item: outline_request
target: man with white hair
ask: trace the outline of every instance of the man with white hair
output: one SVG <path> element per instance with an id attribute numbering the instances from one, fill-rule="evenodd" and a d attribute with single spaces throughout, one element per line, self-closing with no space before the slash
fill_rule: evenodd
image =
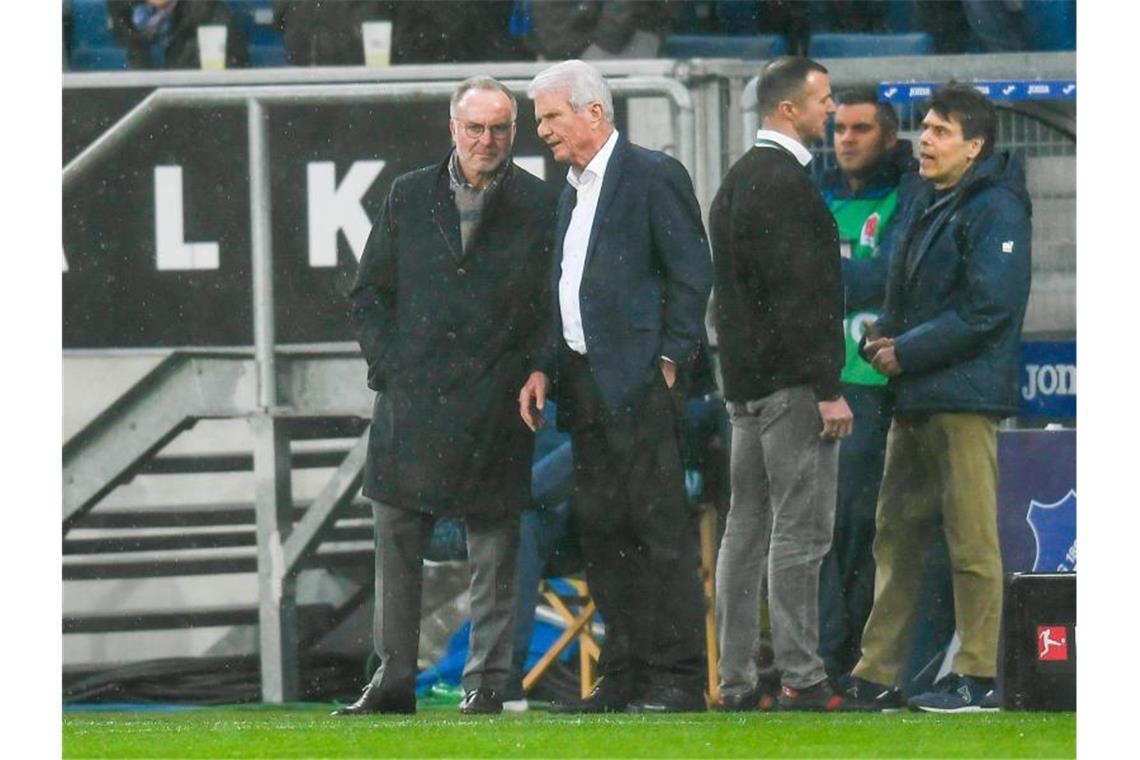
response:
<path id="1" fill-rule="evenodd" d="M 557 394 L 559 427 L 570 432 L 574 450 L 575 510 L 590 589 L 606 624 L 597 687 L 587 700 L 551 705 L 556 712 L 671 712 L 704 710 L 704 604 L 698 581 L 694 515 L 687 505 L 679 438 L 687 371 L 700 349 L 712 276 L 708 246 L 691 182 L 682 164 L 664 154 L 634 146 L 614 128 L 612 96 L 603 77 L 590 65 L 573 59 L 545 69 L 529 85 L 540 137 L 550 148 L 556 161 L 569 165 L 568 182 L 559 202 L 550 287 L 554 296 L 549 336 L 518 399 L 523 420 L 534 430 L 542 425 L 546 396 L 553 390 Z"/>

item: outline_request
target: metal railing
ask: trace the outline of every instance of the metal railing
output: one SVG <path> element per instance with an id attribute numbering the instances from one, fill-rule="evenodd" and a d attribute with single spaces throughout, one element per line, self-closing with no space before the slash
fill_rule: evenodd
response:
<path id="1" fill-rule="evenodd" d="M 257 359 L 259 404 L 267 410 L 277 405 L 273 351 L 275 339 L 273 287 L 270 167 L 265 107 L 275 105 L 325 104 L 368 101 L 406 102 L 449 99 L 459 82 L 438 82 L 313 85 L 295 84 L 256 86 L 196 87 L 161 88 L 151 93 L 63 168 L 63 186 L 65 192 L 136 133 L 151 115 L 166 107 L 245 105 L 248 113 L 248 141 L 250 165 L 251 245 L 254 323 L 254 346 Z M 662 77 L 612 79 L 610 85 L 616 95 L 666 97 L 670 102 L 676 137 L 676 156 L 691 174 L 696 174 L 696 142 L 693 101 L 689 91 L 678 81 Z M 527 80 L 507 80 L 502 83 L 519 93 L 525 93 Z"/>

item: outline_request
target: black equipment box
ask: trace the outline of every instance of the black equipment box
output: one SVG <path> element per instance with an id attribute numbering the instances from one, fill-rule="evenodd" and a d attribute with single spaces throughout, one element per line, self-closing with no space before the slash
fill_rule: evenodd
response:
<path id="1" fill-rule="evenodd" d="M 1003 611 L 1003 708 L 1009 710 L 1076 711 L 1076 573 L 1014 573 L 1006 575 Z"/>

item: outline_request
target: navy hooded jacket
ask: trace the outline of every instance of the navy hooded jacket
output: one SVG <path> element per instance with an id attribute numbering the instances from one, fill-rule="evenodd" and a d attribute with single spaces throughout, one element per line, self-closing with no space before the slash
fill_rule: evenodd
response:
<path id="1" fill-rule="evenodd" d="M 891 379 L 896 395 L 896 413 L 973 412 L 1007 416 L 1017 412 L 1019 343 L 1030 287 L 1031 202 L 1027 193 L 1022 162 L 1006 153 L 994 153 L 978 162 L 948 194 L 938 197 L 930 183 L 923 182 L 897 222 L 898 245 L 891 260 L 884 314 L 876 324 L 877 332 L 895 338 L 895 352 L 903 373 Z"/>

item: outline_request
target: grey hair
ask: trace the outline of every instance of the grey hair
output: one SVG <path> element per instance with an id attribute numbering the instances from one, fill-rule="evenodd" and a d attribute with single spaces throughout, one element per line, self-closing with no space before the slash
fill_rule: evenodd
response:
<path id="1" fill-rule="evenodd" d="M 456 118 L 458 104 L 465 94 L 471 90 L 476 89 L 502 92 L 508 99 L 511 106 L 511 114 L 512 122 L 516 121 L 518 108 L 516 97 L 510 89 L 494 78 L 487 76 L 480 75 L 471 77 L 461 82 L 451 97 L 449 112 L 451 118 Z"/>
<path id="2" fill-rule="evenodd" d="M 614 120 L 614 112 L 612 95 L 606 81 L 594 67 L 580 60 L 574 59 L 556 64 L 540 72 L 528 86 L 527 95 L 533 99 L 538 92 L 553 90 L 568 90 L 568 100 L 574 111 L 579 111 L 595 101 L 602 106 L 605 120 L 612 124 Z"/>

